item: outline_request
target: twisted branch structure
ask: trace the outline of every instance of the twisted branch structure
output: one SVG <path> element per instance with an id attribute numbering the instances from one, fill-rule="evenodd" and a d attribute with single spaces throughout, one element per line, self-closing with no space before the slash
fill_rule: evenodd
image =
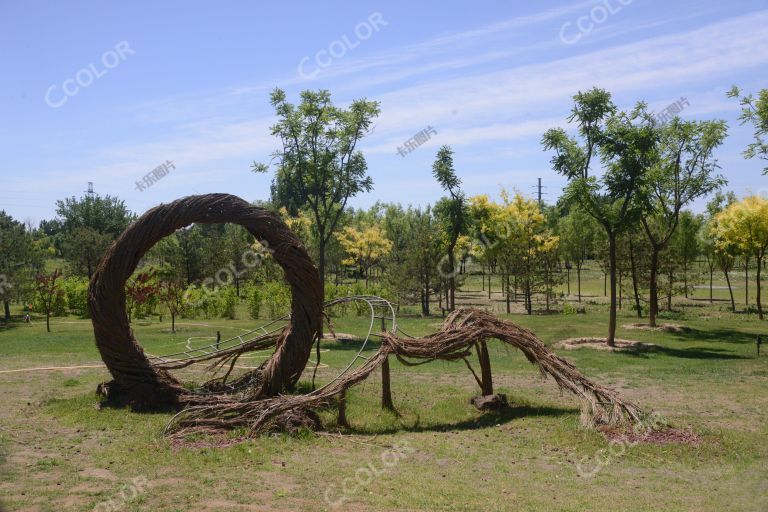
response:
<path id="1" fill-rule="evenodd" d="M 148 211 L 132 224 L 112 245 L 100 263 L 90 282 L 88 299 L 97 347 L 114 380 L 99 387 L 101 392 L 112 403 L 129 405 L 134 409 L 143 410 L 165 407 L 178 407 L 183 404 L 187 393 L 177 380 L 164 369 L 151 363 L 138 343 L 130 327 L 125 308 L 125 284 L 146 252 L 161 239 L 193 223 L 234 223 L 242 225 L 258 240 L 267 245 L 276 261 L 283 269 L 292 293 L 290 326 L 279 334 L 274 355 L 258 370 L 252 391 L 255 396 L 271 396 L 293 389 L 308 360 L 312 346 L 320 331 L 322 314 L 322 287 L 317 270 L 302 243 L 277 215 L 265 209 L 254 206 L 239 197 L 227 194 L 208 194 L 186 197 L 168 204 L 162 204 Z"/>
<path id="2" fill-rule="evenodd" d="M 90 283 L 88 297 L 97 347 L 114 380 L 99 387 L 109 402 L 128 405 L 138 410 L 168 407 L 183 408 L 166 426 L 166 435 L 180 436 L 195 432 L 219 432 L 244 427 L 252 436 L 275 428 L 284 429 L 299 426 L 319 427 L 319 420 L 313 409 L 327 405 L 334 397 L 343 398 L 349 388 L 363 381 L 381 366 L 385 384 L 389 382 L 388 359 L 391 355 L 405 365 L 414 366 L 437 360 L 452 361 L 463 360 L 472 371 L 468 360 L 473 348 L 484 347 L 487 341 L 496 340 L 519 349 L 545 375 L 581 400 L 584 421 L 593 425 L 643 422 L 644 414 L 636 405 L 621 398 L 617 393 L 586 378 L 570 363 L 550 351 L 531 331 L 477 309 L 462 309 L 450 314 L 438 332 L 419 338 L 398 336 L 393 306 L 379 297 L 351 297 L 339 300 L 364 300 L 371 308 L 370 338 L 375 318 L 382 320 L 381 346 L 371 357 L 362 357 L 363 345 L 352 363 L 337 377 L 316 391 L 304 395 L 282 394 L 292 392 L 309 359 L 311 350 L 321 331 L 323 311 L 323 292 L 317 269 L 300 241 L 274 213 L 227 194 L 209 194 L 188 197 L 151 209 L 135 222 L 114 242 L 101 262 Z M 241 225 L 271 250 L 276 261 L 283 269 L 292 292 L 291 311 L 287 324 L 249 339 L 216 351 L 201 349 L 184 352 L 182 358 L 146 355 L 131 331 L 125 308 L 125 284 L 146 252 L 161 239 L 193 223 L 236 223 Z M 198 391 L 186 390 L 168 371 L 211 360 L 211 369 L 230 367 L 225 377 L 210 380 Z M 275 347 L 271 357 L 257 369 L 228 382 L 230 372 L 242 353 Z M 483 389 L 492 389 L 488 362 L 481 378 L 472 372 Z M 385 332 L 384 321 L 392 321 L 392 330 Z M 359 358 L 365 361 L 358 368 L 351 368 Z M 375 308 L 386 311 L 377 316 Z"/>
<path id="3" fill-rule="evenodd" d="M 529 361 L 537 366 L 543 375 L 553 378 L 560 388 L 569 391 L 582 401 L 582 421 L 594 425 L 605 424 L 638 423 L 643 421 L 645 415 L 636 405 L 621 398 L 615 391 L 597 384 L 583 376 L 572 364 L 548 350 L 531 331 L 477 309 L 460 309 L 449 316 L 438 332 L 421 338 L 400 337 L 390 333 L 383 334 L 380 349 L 358 368 L 312 393 L 301 395 L 286 395 L 264 398 L 249 392 L 238 395 L 190 397 L 188 407 L 173 418 L 166 428 L 166 433 L 175 436 L 198 432 L 219 432 L 243 427 L 252 435 L 281 427 L 301 416 L 302 411 L 308 411 L 328 404 L 331 399 L 366 379 L 393 354 L 401 363 L 411 366 L 438 360 L 454 361 L 467 359 L 475 343 L 495 339 L 521 350 Z"/>

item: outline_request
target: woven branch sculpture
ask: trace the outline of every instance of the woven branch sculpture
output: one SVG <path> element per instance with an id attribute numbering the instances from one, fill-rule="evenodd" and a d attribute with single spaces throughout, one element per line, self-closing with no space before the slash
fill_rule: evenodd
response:
<path id="1" fill-rule="evenodd" d="M 254 206 L 239 197 L 227 194 L 209 194 L 188 197 L 150 209 L 130 226 L 112 245 L 100 263 L 90 282 L 88 299 L 97 347 L 114 380 L 101 386 L 100 391 L 111 403 L 128 405 L 137 411 L 165 407 L 178 407 L 184 403 L 187 392 L 169 372 L 152 365 L 137 342 L 130 327 L 125 306 L 125 284 L 146 252 L 161 239 L 193 223 L 235 223 L 244 226 L 256 239 L 267 243 L 275 260 L 283 269 L 292 293 L 290 326 L 277 339 L 275 353 L 258 371 L 255 388 L 256 396 L 273 396 L 279 393 L 292 390 L 306 365 L 314 342 L 321 328 L 322 289 L 317 269 L 300 240 L 276 214 L 265 209 Z"/>
<path id="2" fill-rule="evenodd" d="M 305 368 L 322 324 L 322 289 L 317 270 L 300 241 L 275 214 L 226 193 L 188 197 L 150 210 L 129 227 L 114 243 L 100 264 L 90 283 L 89 300 L 97 346 L 114 380 L 99 387 L 108 400 L 142 410 L 171 406 L 182 409 L 167 425 L 166 434 L 177 437 L 196 432 L 212 433 L 245 428 L 252 436 L 273 429 L 290 429 L 297 426 L 320 427 L 315 409 L 325 406 L 336 396 L 343 403 L 346 390 L 368 378 L 377 369 L 381 367 L 388 391 L 389 373 L 388 357 L 392 355 L 405 365 L 415 365 L 437 360 L 464 361 L 471 370 L 468 358 L 475 348 L 481 361 L 483 378 L 475 376 L 485 395 L 492 387 L 486 342 L 495 339 L 519 349 L 546 376 L 552 377 L 560 388 L 569 391 L 582 401 L 583 421 L 593 425 L 643 422 L 645 415 L 636 405 L 621 398 L 617 393 L 586 378 L 569 362 L 550 351 L 531 331 L 477 309 L 461 309 L 451 314 L 438 332 L 421 338 L 401 337 L 393 333 L 383 333 L 381 347 L 359 367 L 341 375 L 328 384 L 308 394 L 282 394 L 292 391 Z M 275 346 L 274 354 L 255 371 L 238 378 L 235 385 L 226 382 L 227 376 L 207 382 L 202 393 L 184 389 L 168 370 L 186 366 L 190 363 L 151 363 L 134 337 L 126 315 L 124 285 L 145 253 L 158 241 L 178 229 L 196 223 L 236 223 L 245 226 L 256 238 L 267 242 L 291 287 L 292 299 L 290 324 L 278 334 L 198 359 L 213 361 L 211 369 L 233 364 L 242 353 Z M 392 404 L 387 390 L 382 402 Z"/>

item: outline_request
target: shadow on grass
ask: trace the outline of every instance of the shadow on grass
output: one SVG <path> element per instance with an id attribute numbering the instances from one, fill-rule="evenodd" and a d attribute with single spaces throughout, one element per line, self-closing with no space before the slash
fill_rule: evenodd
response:
<path id="1" fill-rule="evenodd" d="M 685 342 L 693 341 L 708 342 L 714 342 L 740 344 L 755 344 L 756 335 L 751 333 L 740 331 L 725 329 L 713 329 L 703 330 L 692 328 L 688 328 L 684 331 L 670 334 L 679 340 Z M 768 334 L 768 327 L 766 331 Z"/>
<path id="2" fill-rule="evenodd" d="M 734 354 L 733 351 L 725 349 L 694 347 L 679 349 L 657 345 L 656 346 L 639 350 L 625 350 L 620 353 L 639 358 L 649 358 L 651 354 L 662 354 L 667 356 L 688 359 L 715 360 L 735 360 L 752 359 L 750 357 Z"/>
<path id="3" fill-rule="evenodd" d="M 476 418 L 450 423 L 439 423 L 427 425 L 422 425 L 418 416 L 414 424 L 410 425 L 402 423 L 398 426 L 388 426 L 365 428 L 351 427 L 345 431 L 350 434 L 370 435 L 375 434 L 393 434 L 401 432 L 435 432 L 468 431 L 494 427 L 501 424 L 505 424 L 513 420 L 526 417 L 555 417 L 580 414 L 579 409 L 570 409 L 546 406 L 538 407 L 527 405 L 512 405 L 498 411 L 486 412 Z"/>

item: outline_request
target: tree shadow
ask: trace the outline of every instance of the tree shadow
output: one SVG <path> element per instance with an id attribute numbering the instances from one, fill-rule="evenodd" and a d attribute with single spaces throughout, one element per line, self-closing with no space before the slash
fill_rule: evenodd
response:
<path id="1" fill-rule="evenodd" d="M 692 328 L 688 328 L 680 332 L 669 333 L 680 341 L 687 342 L 691 341 L 706 342 L 735 343 L 733 344 L 754 344 L 756 339 L 756 334 L 740 331 L 725 329 L 713 329 L 703 330 Z M 768 328 L 765 330 L 768 332 Z"/>
<path id="2" fill-rule="evenodd" d="M 750 357 L 734 354 L 731 350 L 714 348 L 691 347 L 679 349 L 657 345 L 656 346 L 642 349 L 643 350 L 625 350 L 620 353 L 634 357 L 648 359 L 652 353 L 667 355 L 667 356 L 687 359 L 720 360 L 751 359 Z"/>
<path id="3" fill-rule="evenodd" d="M 507 407 L 496 411 L 487 411 L 478 417 L 455 422 L 450 422 L 422 425 L 418 415 L 414 424 L 409 425 L 402 423 L 398 426 L 389 426 L 365 428 L 351 427 L 345 430 L 351 434 L 367 435 L 378 434 L 393 434 L 403 432 L 410 432 L 415 433 L 430 432 L 470 431 L 494 427 L 523 417 L 556 417 L 579 414 L 579 409 L 573 409 L 545 406 L 538 407 L 536 406 L 511 404 Z"/>

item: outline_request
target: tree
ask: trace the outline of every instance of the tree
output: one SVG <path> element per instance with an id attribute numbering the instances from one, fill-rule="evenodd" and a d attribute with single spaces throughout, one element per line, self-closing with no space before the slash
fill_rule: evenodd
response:
<path id="1" fill-rule="evenodd" d="M 43 306 L 46 316 L 46 324 L 47 332 L 50 332 L 50 317 L 57 299 L 63 296 L 63 292 L 58 281 L 62 274 L 60 270 L 56 269 L 50 274 L 41 273 L 36 276 L 36 285 L 37 303 Z"/>
<path id="2" fill-rule="evenodd" d="M 754 129 L 754 142 L 748 145 L 744 153 L 745 158 L 749 159 L 754 158 L 758 158 L 764 160 L 768 160 L 768 142 L 764 139 L 768 133 L 768 89 L 764 89 L 760 91 L 756 99 L 750 94 L 744 94 L 736 85 L 726 94 L 730 97 L 738 99 L 742 108 L 741 114 L 739 118 L 742 124 L 751 124 Z M 768 174 L 768 167 L 763 168 L 763 174 Z"/>
<path id="3" fill-rule="evenodd" d="M 717 192 L 707 205 L 707 220 L 702 227 L 700 238 L 700 245 L 707 262 L 709 270 L 710 292 L 710 303 L 713 303 L 713 278 L 714 268 L 718 267 L 723 273 L 728 287 L 732 311 L 736 312 L 735 300 L 729 274 L 734 265 L 738 250 L 733 244 L 718 244 L 717 235 L 717 215 L 727 207 L 737 201 L 735 195 L 732 191 L 725 194 Z"/>
<path id="4" fill-rule="evenodd" d="M 658 135 L 644 103 L 640 102 L 631 112 L 618 112 L 607 91 L 595 88 L 585 92 L 574 95 L 574 107 L 568 121 L 577 124 L 578 137 L 571 137 L 561 128 L 547 130 L 541 141 L 545 150 L 555 150 L 555 155 L 551 161 L 554 169 L 568 178 L 569 182 L 565 192 L 566 200 L 576 204 L 595 219 L 605 230 L 608 240 L 608 260 L 610 276 L 610 309 L 607 345 L 615 346 L 617 298 L 616 245 L 617 236 L 638 220 L 640 212 L 639 203 L 635 198 L 645 185 L 647 171 L 654 161 Z M 600 160 L 603 172 L 601 177 L 590 176 L 590 170 L 596 155 Z"/>
<path id="5" fill-rule="evenodd" d="M 388 289 L 395 291 L 400 299 L 412 300 L 420 305 L 422 316 L 429 316 L 432 294 L 437 291 L 439 280 L 438 263 L 443 252 L 440 228 L 429 207 L 423 209 L 410 207 L 404 211 L 399 205 L 385 207 L 384 223 L 387 236 L 393 242 L 393 249 L 386 259 L 387 271 L 384 275 Z"/>
<path id="6" fill-rule="evenodd" d="M 78 227 L 87 227 L 102 233 L 106 233 L 115 238 L 121 234 L 130 223 L 135 219 L 135 215 L 127 209 L 123 200 L 108 195 L 103 197 L 97 194 L 89 194 L 79 199 L 72 197 L 57 201 L 57 215 L 64 231 L 69 232 Z"/>
<path id="7" fill-rule="evenodd" d="M 4 320 L 9 321 L 11 317 L 10 312 L 10 301 L 19 300 L 28 295 L 28 290 L 32 285 L 34 274 L 42 269 L 42 257 L 32 237 L 23 224 L 15 220 L 4 212 L 0 210 L 0 300 L 3 304 L 4 310 Z"/>
<path id="8" fill-rule="evenodd" d="M 441 270 L 447 277 L 449 297 L 447 306 L 450 311 L 455 310 L 456 268 L 455 248 L 459 237 L 467 232 L 469 217 L 464 194 L 460 189 L 461 181 L 456 174 L 453 162 L 453 150 L 448 146 L 442 146 L 438 151 L 437 156 L 432 168 L 434 176 L 443 189 L 449 193 L 449 197 L 441 199 L 435 206 L 435 212 L 442 221 L 446 237 L 445 250 L 448 266 L 448 272 L 441 263 Z"/>
<path id="9" fill-rule="evenodd" d="M 125 287 L 126 295 L 126 308 L 129 322 L 131 321 L 133 309 L 140 307 L 154 298 L 158 292 L 160 286 L 156 280 L 156 271 L 153 269 L 145 272 L 140 272 L 127 282 Z"/>
<path id="10" fill-rule="evenodd" d="M 566 260 L 566 265 L 573 263 L 576 269 L 577 279 L 577 291 L 578 303 L 582 300 L 581 287 L 581 274 L 584 264 L 594 249 L 597 240 L 599 227 L 594 218 L 578 208 L 572 208 L 570 212 L 558 220 L 556 231 L 560 240 L 559 246 L 561 253 Z M 570 272 L 569 274 L 568 286 L 570 294 Z"/>
<path id="11" fill-rule="evenodd" d="M 372 180 L 367 174 L 367 163 L 356 145 L 369 131 L 373 120 L 380 112 L 378 102 L 362 99 L 353 101 L 349 109 L 345 110 L 334 106 L 329 91 L 302 91 L 301 103 L 297 106 L 287 102 L 285 91 L 276 88 L 271 94 L 271 104 L 275 109 L 279 120 L 271 129 L 272 135 L 279 137 L 283 148 L 273 154 L 278 163 L 273 183 L 273 202 L 278 206 L 286 207 L 293 215 L 300 209 L 307 209 L 311 212 L 318 245 L 318 267 L 320 278 L 324 283 L 326 266 L 326 247 L 336 231 L 341 216 L 350 198 L 363 191 L 367 192 L 372 189 Z M 253 172 L 265 172 L 268 166 L 254 163 Z"/>
<path id="12" fill-rule="evenodd" d="M 509 312 L 510 290 L 510 276 L 516 276 L 522 284 L 527 314 L 533 314 L 532 297 L 539 287 L 543 285 L 548 307 L 550 289 L 552 284 L 551 275 L 552 259 L 556 253 L 558 238 L 550 233 L 546 225 L 546 219 L 537 202 L 525 199 L 519 192 L 511 199 L 506 191 L 502 190 L 502 204 L 492 209 L 491 220 L 496 237 L 494 246 L 505 277 L 505 289 L 507 300 L 507 312 Z"/>
<path id="13" fill-rule="evenodd" d="M 107 233 L 103 233 L 91 228 L 78 226 L 64 236 L 62 251 L 66 259 L 70 264 L 71 272 L 78 275 L 82 275 L 86 276 L 90 279 L 99 261 L 113 240 L 112 236 Z"/>
<path id="14" fill-rule="evenodd" d="M 718 167 L 713 157 L 714 150 L 722 144 L 727 132 L 726 121 L 685 121 L 675 118 L 667 126 L 653 126 L 659 133 L 659 145 L 658 160 L 649 171 L 642 197 L 644 204 L 641 222 L 651 247 L 649 286 L 649 325 L 655 328 L 658 311 L 658 284 L 659 256 L 677 230 L 682 209 L 695 200 L 716 190 L 726 183 L 723 177 L 714 173 Z"/>
<path id="15" fill-rule="evenodd" d="M 336 235 L 348 258 L 342 261 L 347 265 L 358 265 L 365 279 L 366 289 L 368 286 L 370 269 L 377 264 L 391 251 L 393 244 L 378 226 L 364 226 L 360 230 L 347 225 L 342 232 Z"/>
<path id="16" fill-rule="evenodd" d="M 171 317 L 172 325 L 171 332 L 175 334 L 175 320 L 178 315 L 182 314 L 186 306 L 184 298 L 184 289 L 180 282 L 176 279 L 165 277 L 160 280 L 158 284 L 157 291 L 158 297 L 162 304 L 166 306 Z"/>
<path id="17" fill-rule="evenodd" d="M 124 202 L 115 197 L 107 196 L 103 197 L 95 194 L 89 194 L 79 199 L 73 197 L 57 201 L 57 219 L 61 225 L 63 240 L 62 252 L 65 258 L 72 266 L 75 273 L 91 277 L 98 262 L 111 242 L 119 236 L 135 218 L 134 214 L 127 209 Z"/>
<path id="18" fill-rule="evenodd" d="M 761 301 L 761 272 L 765 255 L 768 248 L 768 201 L 758 196 L 751 196 L 731 205 L 717 215 L 715 230 L 718 246 L 726 248 L 733 246 L 738 247 L 745 256 L 751 256 L 755 258 L 757 264 L 756 277 L 756 297 L 759 320 L 764 318 Z"/>

